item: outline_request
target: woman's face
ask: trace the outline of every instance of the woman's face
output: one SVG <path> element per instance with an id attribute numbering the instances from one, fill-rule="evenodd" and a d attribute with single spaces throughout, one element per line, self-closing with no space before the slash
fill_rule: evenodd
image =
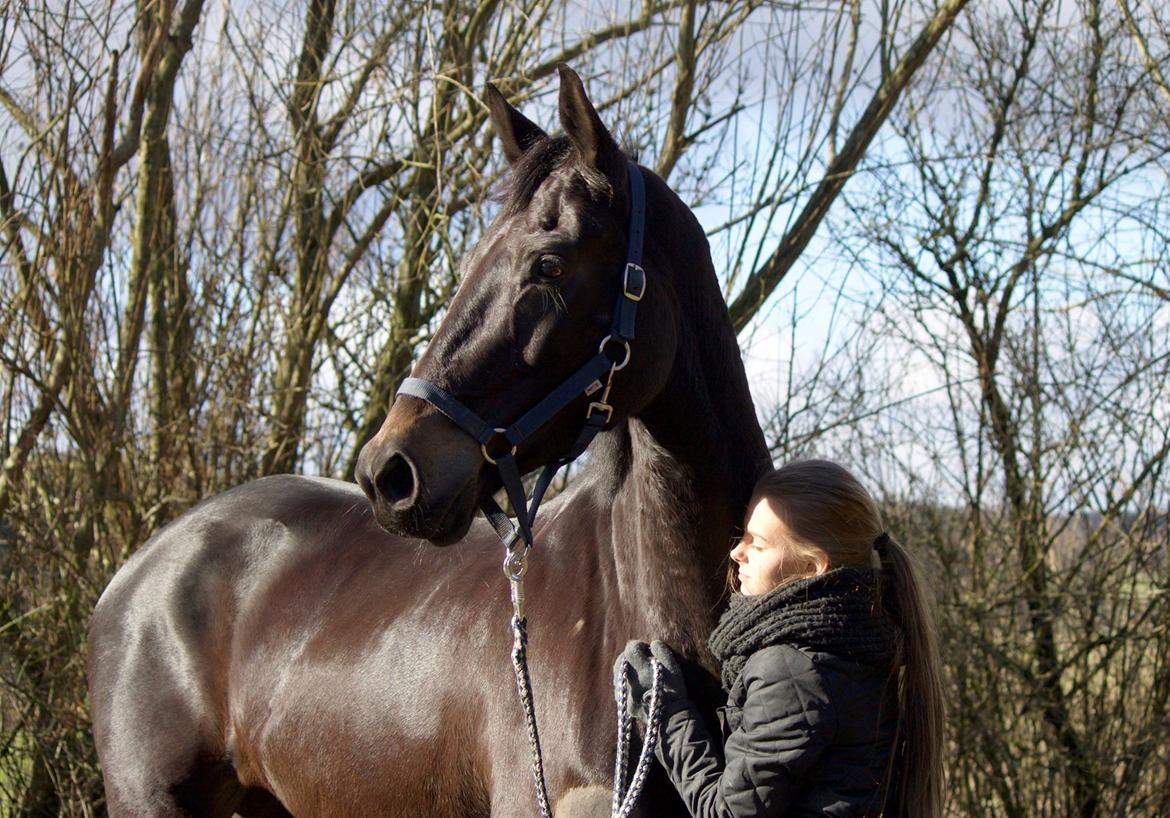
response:
<path id="1" fill-rule="evenodd" d="M 744 536 L 730 553 L 731 559 L 737 563 L 740 591 L 745 595 L 761 595 L 773 590 L 786 578 L 821 573 L 824 569 L 819 563 L 811 561 L 795 548 L 795 539 L 785 524 L 778 516 L 767 498 L 760 497 L 754 499 L 749 507 L 744 527 Z"/>

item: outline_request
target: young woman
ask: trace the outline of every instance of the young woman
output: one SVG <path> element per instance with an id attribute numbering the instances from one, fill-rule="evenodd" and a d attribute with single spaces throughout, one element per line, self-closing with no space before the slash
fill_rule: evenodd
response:
<path id="1" fill-rule="evenodd" d="M 662 662 L 664 707 L 656 754 L 696 818 L 740 816 L 903 816 L 937 818 L 941 815 L 943 705 L 936 643 L 918 570 L 908 552 L 884 531 L 874 500 L 846 469 L 825 460 L 790 463 L 760 479 L 749 507 L 743 539 L 732 549 L 739 589 L 711 636 L 710 647 L 721 664 L 728 705 L 720 711 L 723 743 L 712 738 L 686 691 L 676 657 L 664 643 L 629 642 L 623 655 L 634 671 L 628 674 L 636 716 L 645 720 L 652 675 L 651 656 Z"/>

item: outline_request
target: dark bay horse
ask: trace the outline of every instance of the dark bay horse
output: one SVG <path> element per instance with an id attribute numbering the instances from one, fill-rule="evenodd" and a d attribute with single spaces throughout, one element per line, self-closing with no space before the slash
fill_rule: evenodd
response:
<path id="1" fill-rule="evenodd" d="M 508 659 L 511 613 L 498 539 L 474 510 L 501 482 L 475 441 L 422 399 L 403 396 L 360 456 L 355 484 L 287 475 L 262 479 L 207 500 L 160 531 L 120 569 L 97 605 L 89 638 L 90 704 L 111 816 L 527 816 L 535 814 L 528 743 Z M 726 557 L 757 475 L 770 464 L 701 225 L 664 182 L 646 170 L 645 291 L 629 365 L 614 376 L 611 421 L 594 442 L 582 473 L 541 511 L 527 583 L 531 670 L 554 812 L 559 817 L 607 814 L 615 739 L 610 665 L 628 638 L 665 638 L 700 668 L 714 669 L 705 645 L 721 597 Z M 572 71 L 563 68 L 559 104 L 564 136 L 550 138 L 488 86 L 487 102 L 512 172 L 501 213 L 464 263 L 464 282 L 415 372 L 500 426 L 514 421 L 598 349 L 620 286 L 629 208 L 625 160 Z M 516 452 L 522 468 L 531 469 L 560 457 L 580 428 L 590 397 L 582 395 Z M 641 801 L 642 815 L 686 815 L 664 778 L 649 783 Z"/>

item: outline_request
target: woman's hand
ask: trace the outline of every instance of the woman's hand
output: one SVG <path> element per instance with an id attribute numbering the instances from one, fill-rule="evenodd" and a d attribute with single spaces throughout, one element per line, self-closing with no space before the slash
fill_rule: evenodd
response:
<path id="1" fill-rule="evenodd" d="M 643 723 L 647 720 L 646 704 L 643 700 L 652 687 L 653 679 L 650 646 L 644 641 L 630 640 L 623 651 L 617 658 L 614 665 L 614 684 L 616 693 L 619 685 L 627 685 L 629 689 L 627 697 L 627 712 Z"/>
<path id="2" fill-rule="evenodd" d="M 666 643 L 656 639 L 652 644 L 632 639 L 616 660 L 614 668 L 615 684 L 629 684 L 627 704 L 630 713 L 642 723 L 648 719 L 649 696 L 653 686 L 653 658 L 663 666 L 660 672 L 662 683 L 661 697 L 665 706 L 672 700 L 686 699 L 686 687 L 677 658 Z"/>
<path id="3" fill-rule="evenodd" d="M 677 657 L 666 643 L 660 640 L 654 640 L 650 645 L 650 651 L 653 658 L 658 660 L 662 664 L 663 696 L 664 701 L 686 698 L 687 690 L 684 678 Z"/>

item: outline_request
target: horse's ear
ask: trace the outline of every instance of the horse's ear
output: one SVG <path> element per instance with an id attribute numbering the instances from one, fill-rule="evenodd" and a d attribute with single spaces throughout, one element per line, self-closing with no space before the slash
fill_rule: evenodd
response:
<path id="1" fill-rule="evenodd" d="M 574 145 L 584 166 L 599 171 L 608 176 L 619 171 L 623 166 L 620 150 L 607 128 L 603 124 L 587 95 L 580 77 L 569 67 L 563 64 L 558 67 L 561 81 L 559 97 L 559 110 L 561 122 L 566 134 Z"/>
<path id="2" fill-rule="evenodd" d="M 539 141 L 547 138 L 547 134 L 538 126 L 528 119 L 507 101 L 503 94 L 491 83 L 486 86 L 485 99 L 493 125 L 502 143 L 506 159 L 511 164 L 515 164 L 529 147 Z"/>

